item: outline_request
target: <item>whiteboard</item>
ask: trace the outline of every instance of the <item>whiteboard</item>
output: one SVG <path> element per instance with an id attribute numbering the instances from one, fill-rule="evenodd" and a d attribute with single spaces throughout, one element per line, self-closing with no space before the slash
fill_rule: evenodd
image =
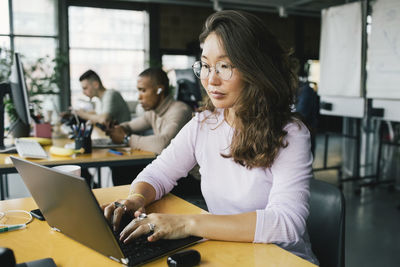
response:
<path id="1" fill-rule="evenodd" d="M 332 7 L 322 11 L 321 39 L 320 46 L 320 83 L 318 93 L 322 96 L 324 95 L 329 96 L 362 97 L 361 80 L 362 33 L 362 2 L 354 2 L 348 4 Z"/>
<path id="2" fill-rule="evenodd" d="M 400 99 L 400 0 L 378 0 L 372 4 L 372 13 L 371 32 L 369 40 L 367 55 L 367 83 L 366 85 L 368 98 L 395 99 Z"/>
<path id="3" fill-rule="evenodd" d="M 364 98 L 358 97 L 346 97 L 324 96 L 320 96 L 320 103 L 327 103 L 331 104 L 331 109 L 329 110 L 324 109 L 320 108 L 320 114 L 327 115 L 341 116 L 345 117 L 358 118 L 363 118 L 365 105 L 364 104 L 365 101 Z"/>
<path id="4" fill-rule="evenodd" d="M 375 108 L 383 109 L 384 111 L 383 117 L 380 119 L 384 120 L 400 122 L 400 118 L 399 113 L 400 115 L 400 110 L 399 101 L 397 100 L 377 99 L 373 99 L 372 102 L 372 107 Z"/>

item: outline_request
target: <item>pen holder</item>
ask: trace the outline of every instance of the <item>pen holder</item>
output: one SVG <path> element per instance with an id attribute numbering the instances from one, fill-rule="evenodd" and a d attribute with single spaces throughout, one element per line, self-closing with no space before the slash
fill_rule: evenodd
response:
<path id="1" fill-rule="evenodd" d="M 92 151 L 92 146 L 91 137 L 89 136 L 77 136 L 79 137 L 75 137 L 75 149 L 79 149 L 83 147 L 85 151 L 83 152 L 86 153 L 91 153 Z"/>

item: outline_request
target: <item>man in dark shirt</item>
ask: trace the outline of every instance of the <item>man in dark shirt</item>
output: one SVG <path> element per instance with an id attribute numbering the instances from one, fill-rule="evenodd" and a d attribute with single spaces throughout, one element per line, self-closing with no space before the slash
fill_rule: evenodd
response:
<path id="1" fill-rule="evenodd" d="M 300 113 L 311 130 L 311 150 L 314 155 L 315 149 L 315 136 L 317 128 L 318 123 L 319 109 L 319 102 L 320 102 L 318 94 L 311 88 L 308 81 L 304 82 L 299 82 L 299 88 L 297 98 L 296 107 L 296 111 Z"/>

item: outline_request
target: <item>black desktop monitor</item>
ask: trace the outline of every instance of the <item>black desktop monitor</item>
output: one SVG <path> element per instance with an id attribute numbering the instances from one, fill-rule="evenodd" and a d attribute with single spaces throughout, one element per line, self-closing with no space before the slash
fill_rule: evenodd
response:
<path id="1" fill-rule="evenodd" d="M 18 117 L 19 123 L 22 123 L 27 126 L 30 126 L 31 120 L 29 109 L 29 101 L 27 88 L 22 64 L 19 53 L 15 53 L 14 58 L 14 65 L 13 63 L 10 79 L 11 93 L 13 101 Z M 29 135 L 29 132 L 26 134 Z"/>
<path id="2" fill-rule="evenodd" d="M 175 72 L 176 76 L 177 86 L 175 93 L 175 97 L 176 99 L 184 102 L 190 106 L 195 110 L 199 107 L 198 103 L 202 100 L 201 90 L 197 79 L 194 74 L 192 69 L 176 69 Z"/>
<path id="3" fill-rule="evenodd" d="M 9 83 L 4 83 L 0 84 L 0 118 L 0 150 L 6 150 L 3 152 L 7 152 L 9 148 L 8 149 L 4 147 L 4 108 L 3 99 L 6 94 L 11 94 L 14 106 L 18 117 L 16 121 L 10 125 L 9 130 L 10 132 L 14 132 L 18 131 L 18 137 L 29 136 L 31 119 L 30 117 L 28 93 L 26 85 L 25 78 L 21 61 L 19 53 L 15 53 Z"/>

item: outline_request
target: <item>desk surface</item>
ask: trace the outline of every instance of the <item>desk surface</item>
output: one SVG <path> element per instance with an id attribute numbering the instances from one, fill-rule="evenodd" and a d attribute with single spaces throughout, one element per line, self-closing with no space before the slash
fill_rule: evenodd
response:
<path id="1" fill-rule="evenodd" d="M 151 152 L 125 149 L 120 151 L 124 151 L 124 155 L 117 155 L 108 152 L 108 149 L 92 149 L 92 153 L 88 154 L 76 154 L 72 156 L 57 156 L 49 155 L 49 159 L 27 159 L 45 165 L 77 164 L 87 167 L 105 166 L 118 165 L 118 164 L 123 165 L 122 162 L 125 161 L 125 166 L 127 161 L 136 161 L 145 160 L 148 162 L 155 158 L 155 154 Z M 15 172 L 15 169 L 9 157 L 10 155 L 18 157 L 18 154 L 0 154 L 0 173 L 4 173 Z M 69 142 L 73 142 L 73 140 L 65 139 L 53 139 L 53 145 L 57 146 L 62 147 Z M 44 146 L 45 150 L 49 150 L 50 146 Z"/>
<path id="2" fill-rule="evenodd" d="M 66 267 L 71 266 L 121 266 L 121 265 L 67 237 L 60 233 L 51 230 L 47 223 L 36 219 L 24 229 L 0 234 L 0 242 L 1 246 L 12 248 L 18 263 L 35 260 L 42 258 L 49 257 L 53 258 L 58 266 Z M 305 266 L 316 266 L 272 244 L 258 244 L 234 242 L 211 241 L 207 241 L 190 247 L 199 251 L 202 258 L 200 266 Z M 179 198 L 169 194 L 161 200 L 152 204 L 148 209 L 149 213 L 154 211 L 179 214 L 192 213 L 206 213 L 203 210 Z M 95 189 L 94 193 L 100 204 L 108 203 L 127 195 L 129 190 L 129 185 L 109 188 Z M 24 198 L 2 201 L 0 201 L 0 211 L 19 209 L 30 210 L 37 207 L 32 198 Z M 145 265 L 148 266 L 166 266 L 166 256 Z"/>

